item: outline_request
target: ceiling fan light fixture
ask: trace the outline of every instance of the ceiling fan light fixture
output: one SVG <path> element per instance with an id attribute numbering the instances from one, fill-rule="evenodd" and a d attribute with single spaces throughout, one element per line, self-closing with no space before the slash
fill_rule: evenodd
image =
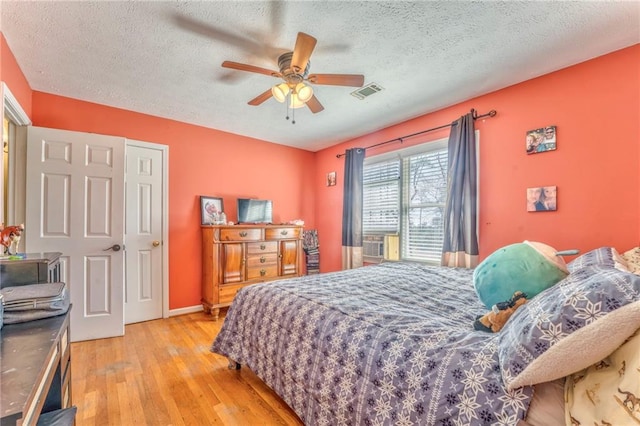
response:
<path id="1" fill-rule="evenodd" d="M 311 99 L 313 95 L 313 91 L 312 87 L 303 83 L 298 83 L 295 87 L 295 94 L 296 92 L 298 98 L 301 102 L 305 103 Z"/>
<path id="2" fill-rule="evenodd" d="M 290 100 L 290 104 L 289 106 L 294 109 L 299 108 L 305 106 L 305 102 L 304 102 L 300 99 L 296 93 L 291 93 Z"/>
<path id="3" fill-rule="evenodd" d="M 273 96 L 278 102 L 282 103 L 285 101 L 288 94 L 290 90 L 288 85 L 286 83 L 282 83 L 272 87 L 271 91 Z"/>

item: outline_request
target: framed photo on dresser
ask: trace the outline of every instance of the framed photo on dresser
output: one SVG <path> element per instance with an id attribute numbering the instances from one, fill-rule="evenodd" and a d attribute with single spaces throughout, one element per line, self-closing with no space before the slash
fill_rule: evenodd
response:
<path id="1" fill-rule="evenodd" d="M 201 222 L 202 225 L 208 225 L 215 224 L 219 223 L 221 213 L 224 211 L 223 206 L 223 200 L 222 198 L 207 196 L 200 196 Z"/>

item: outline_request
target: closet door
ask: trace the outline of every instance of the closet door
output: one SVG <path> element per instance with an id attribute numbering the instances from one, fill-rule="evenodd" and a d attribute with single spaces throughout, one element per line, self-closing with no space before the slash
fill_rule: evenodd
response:
<path id="1" fill-rule="evenodd" d="M 167 154 L 165 147 L 143 142 L 128 140 L 126 148 L 125 221 L 125 238 L 126 242 L 125 261 L 125 324 L 162 318 L 164 299 L 163 289 L 166 272 L 165 268 L 166 246 L 164 242 L 165 207 L 166 201 L 163 189 L 165 182 L 164 162 Z"/>
<path id="2" fill-rule="evenodd" d="M 35 127 L 28 129 L 27 162 L 26 241 L 26 250 L 32 252 L 61 252 L 61 280 L 67 284 L 71 295 L 71 341 L 78 341 L 124 335 L 124 168 L 125 138 Z"/>

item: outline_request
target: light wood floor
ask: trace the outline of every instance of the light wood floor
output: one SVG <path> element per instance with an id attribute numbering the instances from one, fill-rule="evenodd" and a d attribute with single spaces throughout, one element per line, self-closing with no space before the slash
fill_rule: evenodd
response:
<path id="1" fill-rule="evenodd" d="M 297 417 L 281 399 L 246 367 L 239 370 L 228 370 L 226 358 L 210 352 L 209 348 L 223 321 L 224 309 L 218 321 L 212 321 L 210 316 L 198 313 L 129 325 L 125 326 L 125 337 L 71 343 L 72 369 L 72 401 L 78 407 L 76 425 L 154 425 L 303 425 Z"/>

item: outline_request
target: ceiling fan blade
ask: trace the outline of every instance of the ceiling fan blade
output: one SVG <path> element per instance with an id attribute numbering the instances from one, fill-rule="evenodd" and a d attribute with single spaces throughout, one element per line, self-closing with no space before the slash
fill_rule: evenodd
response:
<path id="1" fill-rule="evenodd" d="M 270 11 L 271 28 L 268 32 L 262 33 L 243 32 L 239 28 L 241 35 L 236 34 L 217 27 L 211 24 L 180 13 L 175 13 L 171 15 L 173 22 L 180 28 L 185 30 L 241 49 L 250 57 L 254 59 L 270 60 L 291 49 L 281 48 L 273 45 L 282 27 L 283 1 L 269 1 Z"/>
<path id="2" fill-rule="evenodd" d="M 222 63 L 222 67 L 234 69 L 244 71 L 257 73 L 275 77 L 281 77 L 281 74 L 278 72 L 259 67 L 251 65 L 239 63 L 231 61 L 225 61 Z"/>
<path id="3" fill-rule="evenodd" d="M 346 74 L 313 74 L 308 76 L 307 80 L 312 83 L 322 85 L 336 85 L 341 86 L 362 87 L 364 84 L 364 75 Z"/>
<path id="4" fill-rule="evenodd" d="M 314 94 L 306 103 L 307 106 L 311 111 L 313 114 L 320 112 L 325 109 L 324 108 L 320 102 L 318 100 Z"/>
<path id="5" fill-rule="evenodd" d="M 261 104 L 267 100 L 271 97 L 272 97 L 272 93 L 271 89 L 269 89 L 264 92 L 255 98 L 248 102 L 249 105 L 256 106 Z"/>
<path id="6" fill-rule="evenodd" d="M 297 38 L 291 61 L 291 68 L 296 72 L 300 73 L 304 71 L 317 42 L 315 38 L 305 33 L 299 32 Z"/>
<path id="7" fill-rule="evenodd" d="M 172 17 L 175 23 L 181 28 L 190 32 L 196 33 L 212 39 L 221 41 L 225 43 L 239 47 L 245 50 L 254 51 L 258 51 L 261 47 L 259 43 L 246 37 L 238 35 L 232 33 L 216 27 L 208 23 L 198 20 L 186 15 L 176 13 Z"/>

